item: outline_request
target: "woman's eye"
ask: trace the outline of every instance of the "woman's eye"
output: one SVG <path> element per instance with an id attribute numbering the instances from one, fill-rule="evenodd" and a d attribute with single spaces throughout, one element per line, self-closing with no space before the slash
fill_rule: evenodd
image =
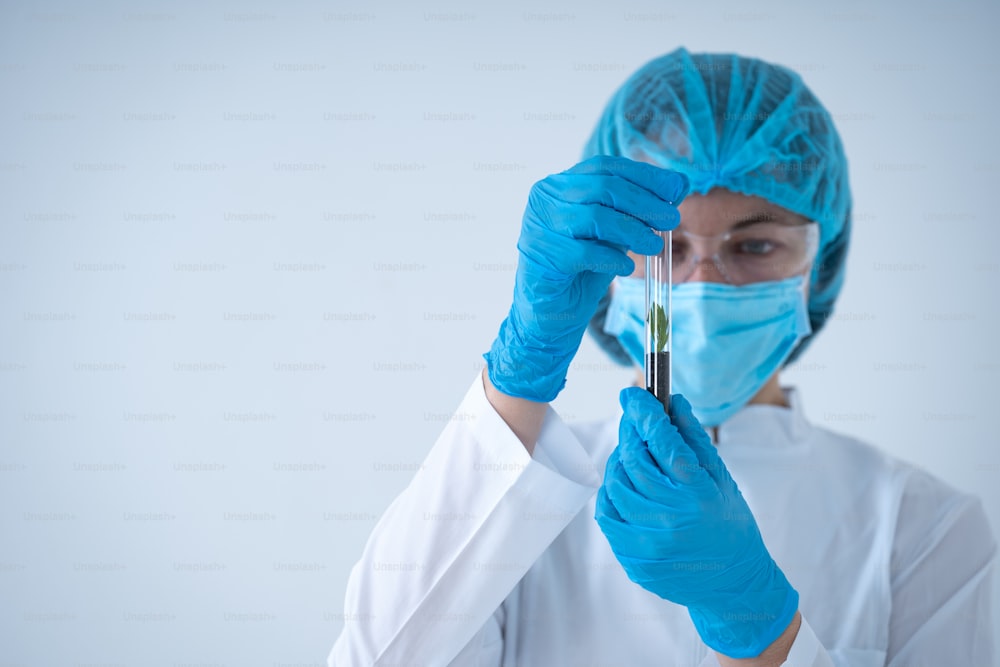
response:
<path id="1" fill-rule="evenodd" d="M 770 253 L 775 249 L 776 245 L 773 241 L 761 239 L 755 240 L 745 240 L 739 243 L 739 252 L 751 255 L 761 255 Z"/>

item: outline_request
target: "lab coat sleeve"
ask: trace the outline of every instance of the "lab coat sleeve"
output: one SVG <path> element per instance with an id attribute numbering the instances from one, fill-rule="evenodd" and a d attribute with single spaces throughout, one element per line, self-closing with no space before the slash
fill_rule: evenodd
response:
<path id="1" fill-rule="evenodd" d="M 979 499 L 956 491 L 923 471 L 915 470 L 908 477 L 900 505 L 890 571 L 892 610 L 889 631 L 888 667 L 924 665 L 950 665 L 965 667 L 996 664 L 991 603 L 992 577 L 997 550 L 990 524 Z"/>
<path id="2" fill-rule="evenodd" d="M 551 408 L 547 411 L 534 459 L 487 401 L 481 380 L 478 376 L 411 482 L 380 518 L 348 580 L 344 618 L 365 620 L 346 624 L 328 657 L 330 667 L 358 667 L 364 665 L 447 665 L 459 655 L 480 664 L 476 646 L 499 657 L 498 641 L 502 634 L 502 603 L 529 568 L 594 494 L 601 482 L 584 447 Z"/>

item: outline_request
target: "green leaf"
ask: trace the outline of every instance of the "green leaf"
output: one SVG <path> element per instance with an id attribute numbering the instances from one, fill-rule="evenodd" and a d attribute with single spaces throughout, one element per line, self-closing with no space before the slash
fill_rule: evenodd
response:
<path id="1" fill-rule="evenodd" d="M 668 342 L 669 328 L 668 326 L 669 322 L 667 316 L 662 306 L 657 304 L 653 306 L 650 312 L 649 320 L 654 341 L 654 352 L 663 352 Z"/>

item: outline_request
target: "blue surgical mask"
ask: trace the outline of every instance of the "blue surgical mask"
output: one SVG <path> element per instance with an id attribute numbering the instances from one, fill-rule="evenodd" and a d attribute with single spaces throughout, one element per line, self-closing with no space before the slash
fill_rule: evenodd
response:
<path id="1" fill-rule="evenodd" d="M 718 426 L 741 409 L 782 365 L 800 340 L 811 332 L 806 304 L 804 276 L 796 276 L 785 280 L 736 286 L 718 283 L 692 282 L 672 286 L 671 390 L 684 395 L 691 404 L 695 415 L 704 426 Z M 643 366 L 644 346 L 645 280 L 620 277 L 615 279 L 604 327 L 605 332 L 614 335 L 638 365 Z"/>

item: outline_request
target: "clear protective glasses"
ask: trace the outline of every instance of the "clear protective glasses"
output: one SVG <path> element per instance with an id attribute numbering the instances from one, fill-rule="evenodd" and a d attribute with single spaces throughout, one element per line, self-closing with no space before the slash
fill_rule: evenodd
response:
<path id="1" fill-rule="evenodd" d="M 819 225 L 815 222 L 792 225 L 765 221 L 739 227 L 717 235 L 703 236 L 678 228 L 673 231 L 671 283 L 675 284 L 687 282 L 701 263 L 712 263 L 726 282 L 735 285 L 781 280 L 798 274 L 814 260 L 819 244 Z"/>

